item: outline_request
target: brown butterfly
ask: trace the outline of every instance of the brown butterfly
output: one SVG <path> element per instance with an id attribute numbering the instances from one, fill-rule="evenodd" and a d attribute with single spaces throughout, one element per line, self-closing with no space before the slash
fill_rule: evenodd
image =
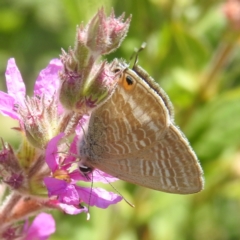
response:
<path id="1" fill-rule="evenodd" d="M 115 71 L 119 71 L 117 87 L 109 99 L 91 113 L 88 128 L 85 134 L 85 138 L 79 143 L 79 154 L 82 160 L 82 165 L 79 169 L 86 174 L 96 168 L 122 180 L 149 188 L 170 193 L 187 194 L 199 192 L 204 188 L 203 172 L 195 154 L 184 135 L 174 123 L 173 109 L 170 101 L 167 95 L 141 67 L 134 65 L 133 69 L 129 69 L 123 64 L 119 64 Z"/>

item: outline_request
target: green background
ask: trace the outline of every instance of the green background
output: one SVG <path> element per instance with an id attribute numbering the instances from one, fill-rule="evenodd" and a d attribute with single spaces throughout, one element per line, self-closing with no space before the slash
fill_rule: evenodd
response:
<path id="1" fill-rule="evenodd" d="M 161 86 L 168 94 L 175 108 L 175 122 L 186 135 L 199 158 L 204 170 L 205 180 L 205 188 L 202 192 L 192 195 L 172 195 L 143 188 L 120 181 L 113 183 L 120 193 L 136 207 L 132 208 L 123 201 L 104 210 L 91 208 L 91 220 L 86 222 L 86 215 L 69 216 L 56 211 L 52 212 L 57 222 L 57 232 L 49 239 L 54 240 L 70 239 L 75 240 L 196 240 L 209 239 L 213 240 L 240 239 L 240 67 L 239 30 L 233 28 L 226 20 L 223 9 L 224 1 L 182 0 L 169 1 L 165 0 L 81 0 L 2 0 L 0 4 L 0 89 L 6 91 L 4 72 L 8 58 L 14 57 L 27 85 L 29 95 L 32 95 L 32 88 L 39 71 L 44 68 L 52 58 L 58 58 L 62 48 L 66 50 L 74 45 L 76 24 L 86 23 L 102 5 L 109 15 L 112 7 L 118 17 L 125 11 L 127 17 L 132 13 L 132 20 L 128 34 L 121 47 L 116 52 L 106 57 L 110 60 L 116 57 L 128 60 L 133 52 L 143 42 L 147 42 L 147 48 L 139 54 L 139 63 Z M 5 117 L 0 117 L 0 136 L 17 148 L 20 138 L 10 128 L 18 124 Z M 103 186 L 113 192 L 112 186 Z"/>

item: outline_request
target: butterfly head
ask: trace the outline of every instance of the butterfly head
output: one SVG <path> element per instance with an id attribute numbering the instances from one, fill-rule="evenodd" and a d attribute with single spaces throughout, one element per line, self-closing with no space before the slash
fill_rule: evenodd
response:
<path id="1" fill-rule="evenodd" d="M 80 160 L 79 165 L 78 167 L 82 175 L 86 177 L 87 178 L 89 178 L 89 173 L 90 175 L 93 171 L 94 169 L 95 168 L 89 165 L 91 161 L 89 161 L 89 158 L 92 158 L 89 155 L 89 149 L 92 149 L 89 147 L 89 143 L 87 141 L 87 136 L 85 135 L 85 131 L 82 139 L 79 139 L 77 148 L 78 150 L 78 155 L 80 156 Z"/>
<path id="2" fill-rule="evenodd" d="M 89 179 L 89 174 L 91 174 L 93 172 L 94 168 L 84 165 L 86 164 L 80 163 L 79 165 L 79 169 L 80 173 L 88 179 Z"/>

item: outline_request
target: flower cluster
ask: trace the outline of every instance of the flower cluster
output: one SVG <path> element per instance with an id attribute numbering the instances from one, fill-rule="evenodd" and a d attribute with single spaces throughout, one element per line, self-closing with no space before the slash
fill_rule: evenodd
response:
<path id="1" fill-rule="evenodd" d="M 114 62 L 110 64 L 105 61 L 98 63 L 97 61 L 101 56 L 109 53 L 117 49 L 126 35 L 131 18 L 129 18 L 123 23 L 124 14 L 116 19 L 113 13 L 107 18 L 102 8 L 86 26 L 80 25 L 77 29 L 76 41 L 74 49 L 69 49 L 67 54 L 64 50 L 62 53 L 61 59 L 64 65 L 64 69 L 60 72 L 60 78 L 61 84 L 59 94 L 59 98 L 64 107 L 67 109 L 82 113 L 86 113 L 103 101 L 111 94 L 116 83 L 114 80 L 116 74 L 112 71 L 116 63 Z"/>
<path id="2" fill-rule="evenodd" d="M 84 175 L 78 170 L 77 162 L 80 157 L 77 148 L 77 143 L 83 136 L 82 128 L 87 125 L 92 109 L 110 96 L 116 84 L 116 73 L 112 70 L 115 63 L 99 62 L 100 57 L 113 51 L 119 47 L 128 30 L 130 17 L 124 23 L 123 16 L 116 18 L 113 13 L 107 18 L 102 8 L 85 27 L 81 25 L 77 30 L 76 43 L 74 49 L 69 49 L 68 53 L 63 51 L 60 59 L 53 59 L 46 68 L 41 71 L 35 83 L 32 97 L 26 96 L 26 88 L 14 59 L 8 61 L 6 73 L 7 93 L 0 91 L 0 114 L 17 120 L 19 125 L 13 129 L 23 137 L 18 149 L 14 150 L 10 144 L 6 143 L 1 139 L 2 148 L 0 152 L 0 199 L 4 196 L 6 185 L 12 190 L 0 206 L 0 238 L 9 240 L 16 239 L 47 239 L 55 230 L 55 224 L 51 215 L 43 213 L 39 214 L 29 227 L 27 218 L 45 210 L 57 209 L 69 214 L 87 213 L 89 218 L 88 206 L 95 206 L 101 208 L 106 208 L 110 205 L 119 202 L 122 198 L 116 194 L 100 188 L 88 187 L 81 187 L 81 181 L 109 183 L 118 180 L 98 170 L 93 171 L 88 177 Z"/>

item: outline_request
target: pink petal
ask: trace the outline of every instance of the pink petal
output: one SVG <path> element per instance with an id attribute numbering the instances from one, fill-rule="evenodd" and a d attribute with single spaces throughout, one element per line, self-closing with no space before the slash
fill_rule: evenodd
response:
<path id="1" fill-rule="evenodd" d="M 91 206 L 96 206 L 102 208 L 107 208 L 109 205 L 114 204 L 122 200 L 122 197 L 114 193 L 106 191 L 106 190 L 99 188 L 85 188 L 77 186 L 76 185 L 76 189 L 78 192 L 79 196 L 83 201 Z"/>
<path id="2" fill-rule="evenodd" d="M 64 133 L 60 133 L 55 137 L 50 140 L 47 146 L 46 151 L 46 162 L 51 170 L 53 172 L 58 169 L 59 162 L 58 161 L 58 143 L 60 140 L 64 135 Z"/>
<path id="3" fill-rule="evenodd" d="M 60 194 L 58 198 L 58 200 L 62 203 L 64 203 L 70 205 L 75 205 L 79 204 L 79 196 L 77 191 L 76 190 L 74 185 L 69 184 L 65 190 L 65 191 Z"/>
<path id="4" fill-rule="evenodd" d="M 119 179 L 112 176 L 108 174 L 97 169 L 96 168 L 93 172 L 93 182 L 99 182 L 106 183 L 113 182 L 119 180 Z"/>
<path id="5" fill-rule="evenodd" d="M 25 97 L 26 91 L 25 85 L 22 79 L 20 72 L 17 67 L 14 58 L 12 58 L 8 60 L 8 63 L 5 75 L 6 76 L 6 80 L 8 92 L 9 95 L 13 97 L 16 101 L 22 105 L 24 103 L 23 101 Z"/>
<path id="6" fill-rule="evenodd" d="M 58 195 L 60 193 L 65 190 L 68 184 L 68 183 L 63 180 L 58 179 L 50 177 L 45 177 L 44 179 L 44 183 L 48 190 L 49 196 L 50 197 L 54 195 Z"/>
<path id="7" fill-rule="evenodd" d="M 105 173 L 97 169 L 95 169 L 92 173 L 92 174 L 87 175 L 90 177 L 88 178 L 81 173 L 79 169 L 78 169 L 76 170 L 75 170 L 69 174 L 70 178 L 76 181 L 80 181 L 91 182 L 91 181 L 96 182 L 101 182 L 107 184 L 111 182 L 113 182 L 119 180 L 119 179 Z M 93 173 L 93 181 L 91 178 Z"/>
<path id="8" fill-rule="evenodd" d="M 59 101 L 58 103 L 58 113 L 59 115 L 63 114 L 64 110 L 65 111 L 63 107 Z"/>
<path id="9" fill-rule="evenodd" d="M 18 119 L 18 115 L 15 110 L 14 112 L 14 107 L 15 99 L 11 96 L 5 93 L 0 91 L 0 114 L 1 112 L 4 116 L 8 116 L 14 119 Z"/>
<path id="10" fill-rule="evenodd" d="M 82 174 L 81 173 L 79 169 L 74 170 L 73 172 L 69 173 L 70 178 L 74 181 L 80 181 L 91 182 L 92 180 L 87 178 L 87 177 Z"/>
<path id="11" fill-rule="evenodd" d="M 70 154 L 68 155 L 64 161 L 64 163 L 65 167 L 62 168 L 66 168 L 65 169 L 69 167 L 69 164 L 73 164 L 71 163 L 75 162 L 77 154 L 77 137 L 75 136 L 70 146 L 69 151 Z"/>
<path id="12" fill-rule="evenodd" d="M 83 212 L 88 212 L 88 209 L 86 207 L 82 208 L 77 208 L 76 206 L 64 204 L 65 203 L 59 203 L 58 206 L 59 207 L 66 213 L 71 215 L 75 215 Z"/>
<path id="13" fill-rule="evenodd" d="M 59 201 L 59 202 L 64 203 L 71 205 L 75 205 L 79 204 L 79 197 L 74 185 L 68 183 L 63 180 L 53 178 L 49 177 L 45 177 L 44 180 L 44 182 L 48 190 L 49 194 L 49 196 L 57 196 Z"/>
<path id="14" fill-rule="evenodd" d="M 59 85 L 59 79 L 58 74 L 61 69 L 62 71 L 63 66 L 60 60 L 58 59 L 52 59 L 49 64 L 46 68 L 42 70 L 37 78 L 34 88 L 34 95 L 37 95 L 42 96 L 42 94 L 44 94 L 48 97 L 55 95 L 53 94 L 57 92 Z"/>
<path id="15" fill-rule="evenodd" d="M 40 213 L 34 220 L 32 223 L 32 224 L 28 230 L 27 235 L 25 238 L 25 240 L 30 240 L 34 239 L 39 240 L 44 240 L 48 239 L 49 236 L 54 233 L 56 229 L 55 222 L 53 218 L 50 214 L 42 213 Z"/>

